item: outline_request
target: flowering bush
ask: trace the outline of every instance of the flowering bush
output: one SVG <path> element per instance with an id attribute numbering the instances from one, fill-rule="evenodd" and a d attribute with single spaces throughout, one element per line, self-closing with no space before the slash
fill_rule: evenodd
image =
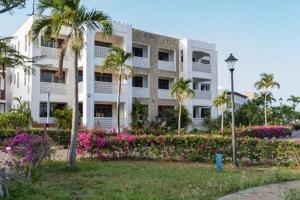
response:
<path id="1" fill-rule="evenodd" d="M 90 133 L 88 133 L 89 142 L 84 142 L 90 148 L 83 148 L 79 147 L 81 153 L 89 152 L 93 156 L 102 159 L 160 159 L 165 160 L 188 161 L 214 162 L 216 152 L 222 152 L 225 161 L 231 161 L 231 138 L 224 136 L 187 135 L 177 135 L 173 136 L 169 135 L 156 136 L 150 135 L 135 136 L 126 134 L 122 134 L 110 137 L 96 137 Z M 266 140 L 255 138 L 243 137 L 245 138 L 239 138 L 237 142 L 238 156 L 239 160 L 248 164 L 262 164 L 291 165 L 299 164 L 300 160 L 300 143 L 288 141 L 270 140 Z"/>
<path id="2" fill-rule="evenodd" d="M 25 133 L 21 133 L 21 129 L 16 131 L 20 133 L 11 138 L 5 140 L 2 145 L 2 151 L 9 154 L 13 157 L 13 160 L 8 163 L 6 163 L 18 169 L 23 173 L 25 173 L 26 177 L 31 177 L 31 169 L 38 167 L 41 162 L 45 157 L 49 155 L 51 146 L 53 145 L 52 139 L 47 135 L 36 135 Z"/>
<path id="3" fill-rule="evenodd" d="M 276 138 L 280 138 L 290 136 L 292 135 L 292 127 L 284 126 L 254 126 L 256 127 L 251 127 L 244 130 L 240 131 L 239 135 L 242 136 L 254 137 L 261 138 L 271 138 L 275 137 Z"/>

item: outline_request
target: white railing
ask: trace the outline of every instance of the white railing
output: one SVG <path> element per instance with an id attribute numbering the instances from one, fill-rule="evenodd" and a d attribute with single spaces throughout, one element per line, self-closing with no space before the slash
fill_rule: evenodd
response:
<path id="1" fill-rule="evenodd" d="M 170 90 L 160 89 L 158 89 L 158 98 L 161 99 L 175 99 L 175 97 L 174 96 L 170 96 Z"/>
<path id="2" fill-rule="evenodd" d="M 94 89 L 95 93 L 104 93 L 111 94 L 118 93 L 118 85 L 119 87 L 118 83 L 106 82 L 95 81 L 94 84 Z M 121 84 L 121 93 L 124 93 L 126 84 Z"/>
<path id="3" fill-rule="evenodd" d="M 117 117 L 95 117 L 94 120 L 94 127 L 97 128 L 104 128 L 108 129 L 117 128 Z M 126 125 L 126 118 L 120 118 L 120 124 L 121 128 L 127 128 L 125 127 Z"/>
<path id="4" fill-rule="evenodd" d="M 39 123 L 42 124 L 46 124 L 47 122 L 47 118 L 45 117 L 40 117 L 39 119 Z M 56 119 L 52 117 L 50 117 L 49 122 L 49 123 L 53 124 L 51 123 L 55 123 Z"/>
<path id="5" fill-rule="evenodd" d="M 95 57 L 97 57 L 106 58 L 106 57 L 109 53 L 111 49 L 111 48 L 99 46 L 95 46 L 94 50 L 95 52 Z"/>
<path id="6" fill-rule="evenodd" d="M 133 87 L 132 90 L 132 95 L 133 97 L 142 98 L 149 98 L 150 96 L 150 92 L 149 88 L 139 87 Z"/>
<path id="7" fill-rule="evenodd" d="M 203 123 L 204 119 L 202 118 L 193 118 L 192 120 L 192 124 L 193 128 L 198 128 L 203 127 Z"/>
<path id="8" fill-rule="evenodd" d="M 211 73 L 211 65 L 209 64 L 205 64 L 197 62 L 193 62 L 192 65 L 192 69 L 193 71 L 197 71 L 207 73 Z"/>
<path id="9" fill-rule="evenodd" d="M 67 95 L 68 93 L 68 86 L 67 84 L 59 83 L 52 83 L 44 82 L 40 82 L 40 92 L 41 94 L 45 94 L 49 92 L 52 94 L 59 95 Z"/>
<path id="10" fill-rule="evenodd" d="M 46 58 L 55 59 L 59 59 L 60 57 L 60 53 L 61 49 L 57 48 L 54 48 L 41 46 L 41 56 L 45 56 Z M 65 57 L 64 59 L 67 60 L 68 58 L 68 52 L 67 54 L 66 52 Z"/>
<path id="11" fill-rule="evenodd" d="M 150 68 L 150 60 L 149 58 L 139 57 L 134 56 L 132 62 L 133 66 L 136 67 L 146 68 Z"/>
<path id="12" fill-rule="evenodd" d="M 211 100 L 212 96 L 212 95 L 211 91 L 194 90 L 195 94 L 195 99 L 198 99 Z"/>
<path id="13" fill-rule="evenodd" d="M 172 71 L 176 71 L 176 67 L 175 62 L 168 61 L 164 61 L 160 60 L 158 62 L 158 68 L 159 70 Z"/>

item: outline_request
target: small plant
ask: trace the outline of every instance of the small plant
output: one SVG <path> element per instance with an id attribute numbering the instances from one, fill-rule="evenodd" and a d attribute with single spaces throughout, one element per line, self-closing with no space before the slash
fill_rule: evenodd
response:
<path id="1" fill-rule="evenodd" d="M 70 107 L 66 107 L 63 109 L 58 109 L 54 111 L 54 116 L 56 119 L 56 121 L 58 128 L 65 129 L 70 129 L 72 124 L 72 109 Z"/>
<path id="2" fill-rule="evenodd" d="M 292 189 L 288 189 L 280 193 L 280 200 L 300 200 L 300 189 L 298 188 L 290 188 Z"/>
<path id="3" fill-rule="evenodd" d="M 132 122 L 132 128 L 145 128 L 148 124 L 148 109 L 147 105 L 143 105 L 139 100 L 135 99 L 133 103 L 132 114 L 131 112 Z"/>

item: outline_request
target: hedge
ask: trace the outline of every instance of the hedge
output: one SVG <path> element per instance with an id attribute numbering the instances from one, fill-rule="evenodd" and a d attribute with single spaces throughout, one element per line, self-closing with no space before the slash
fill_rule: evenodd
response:
<path id="1" fill-rule="evenodd" d="M 239 132 L 239 135 L 243 137 L 246 136 L 250 137 L 263 138 L 274 138 L 272 137 L 278 138 L 282 138 L 287 137 L 292 135 L 293 128 L 290 126 L 255 126 L 243 130 Z"/>
<path id="2" fill-rule="evenodd" d="M 80 133 L 78 150 L 81 154 L 88 153 L 95 157 L 105 160 L 108 159 L 139 159 L 189 161 L 210 162 L 214 162 L 216 152 L 222 152 L 225 161 L 231 161 L 231 138 L 224 136 L 183 135 L 178 136 L 163 135 L 165 136 L 135 136 L 131 135 L 119 137 L 106 137 L 102 138 L 84 131 L 83 133 Z M 299 165 L 300 159 L 300 145 L 298 142 L 277 140 L 266 140 L 254 138 L 241 138 L 237 140 L 238 157 L 241 162 L 249 164 L 261 164 L 284 165 Z"/>
<path id="3" fill-rule="evenodd" d="M 49 129 L 47 132 L 47 133 L 52 139 L 56 145 L 62 145 L 66 146 L 69 145 L 70 141 L 70 130 L 60 129 Z M 0 129 L 0 142 L 7 138 L 9 138 L 14 136 L 19 132 L 14 129 Z M 40 135 L 44 134 L 44 129 L 24 129 L 24 132 L 29 133 Z"/>

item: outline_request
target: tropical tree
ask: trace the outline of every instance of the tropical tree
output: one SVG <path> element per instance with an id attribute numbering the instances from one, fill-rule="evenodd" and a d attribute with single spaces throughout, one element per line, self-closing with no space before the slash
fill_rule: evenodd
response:
<path id="1" fill-rule="evenodd" d="M 174 82 L 172 86 L 170 91 L 170 95 L 173 96 L 175 95 L 176 99 L 179 101 L 179 105 L 178 124 L 178 134 L 180 134 L 181 124 L 181 118 L 182 106 L 183 100 L 188 98 L 192 98 L 195 96 L 195 92 L 190 87 L 190 83 L 192 83 L 192 80 L 189 79 L 185 80 L 182 78 L 181 77 L 178 81 Z"/>
<path id="2" fill-rule="evenodd" d="M 293 103 L 292 104 L 293 112 L 297 111 L 296 110 L 297 105 L 300 103 L 300 97 L 292 95 L 290 95 L 290 97 L 286 100 Z M 294 116 L 293 114 L 292 119 L 294 122 Z"/>
<path id="3" fill-rule="evenodd" d="M 112 25 L 108 16 L 103 13 L 103 12 L 95 10 L 88 11 L 86 7 L 82 5 L 80 0 L 40 0 L 37 6 L 37 13 L 41 16 L 32 24 L 31 31 L 32 40 L 36 41 L 40 34 L 43 33 L 46 40 L 51 38 L 53 36 L 57 39 L 62 28 L 66 28 L 70 31 L 61 47 L 59 67 L 61 73 L 65 52 L 69 47 L 74 55 L 74 69 L 72 74 L 74 82 L 72 83 L 73 87 L 73 103 L 72 110 L 73 108 L 72 118 L 71 139 L 69 161 L 70 168 L 76 168 L 76 152 L 78 129 L 78 59 L 84 46 L 84 36 L 88 30 L 89 31 L 102 30 L 106 35 L 110 35 L 112 32 Z M 42 15 L 45 13 L 50 13 L 50 15 Z"/>
<path id="4" fill-rule="evenodd" d="M 267 103 L 269 91 L 270 87 L 271 88 L 277 87 L 278 89 L 280 88 L 280 84 L 278 82 L 274 81 L 274 77 L 273 74 L 262 73 L 260 76 L 261 77 L 260 81 L 259 81 L 255 83 L 255 87 L 259 90 L 263 92 L 264 98 L 264 109 L 265 125 L 267 125 Z"/>
<path id="5" fill-rule="evenodd" d="M 215 98 L 213 103 L 216 107 L 220 108 L 221 114 L 221 131 L 223 134 L 224 130 L 224 113 L 226 106 L 230 104 L 231 101 L 229 96 L 228 95 L 226 91 L 223 92 L 223 93 Z"/>
<path id="6" fill-rule="evenodd" d="M 103 72 L 108 69 L 110 69 L 114 71 L 118 76 L 118 89 L 117 110 L 117 130 L 119 134 L 120 132 L 120 104 L 121 88 L 122 78 L 126 80 L 127 79 L 128 79 L 133 72 L 133 70 L 132 66 L 126 64 L 127 60 L 132 57 L 132 53 L 126 52 L 121 48 L 117 46 L 113 45 L 111 48 L 111 50 L 100 67 L 102 72 Z"/>

